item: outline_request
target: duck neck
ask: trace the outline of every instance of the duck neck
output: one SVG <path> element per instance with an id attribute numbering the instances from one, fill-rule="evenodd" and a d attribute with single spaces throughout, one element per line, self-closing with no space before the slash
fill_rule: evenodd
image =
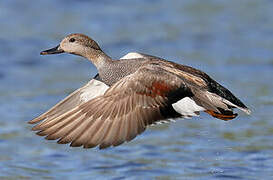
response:
<path id="1" fill-rule="evenodd" d="M 112 59 L 105 53 L 101 50 L 91 49 L 93 50 L 86 51 L 85 55 L 83 56 L 85 57 L 95 65 L 98 70 L 99 70 L 105 67 L 108 63 L 112 62 Z M 89 52 L 90 51 L 92 52 Z"/>

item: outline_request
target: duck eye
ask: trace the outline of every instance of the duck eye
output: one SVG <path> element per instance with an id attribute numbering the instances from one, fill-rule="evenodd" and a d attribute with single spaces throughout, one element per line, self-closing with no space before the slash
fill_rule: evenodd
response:
<path id="1" fill-rule="evenodd" d="M 72 38 L 68 41 L 71 42 L 75 42 L 75 38 Z"/>

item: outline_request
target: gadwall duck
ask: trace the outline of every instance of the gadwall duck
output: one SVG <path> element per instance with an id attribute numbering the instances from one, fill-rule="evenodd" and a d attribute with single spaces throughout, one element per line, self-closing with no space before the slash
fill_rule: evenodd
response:
<path id="1" fill-rule="evenodd" d="M 37 132 L 38 135 L 45 136 L 49 140 L 58 140 L 59 144 L 71 143 L 70 146 L 76 147 L 81 146 L 88 148 L 99 146 L 100 149 L 119 145 L 126 141 L 130 141 L 145 130 L 147 126 L 163 122 L 172 121 L 169 119 L 182 118 L 189 118 L 193 116 L 198 116 L 199 112 L 203 111 L 216 118 L 227 121 L 234 118 L 238 115 L 232 109 L 237 108 L 250 115 L 250 110 L 237 98 L 227 89 L 219 84 L 205 73 L 201 71 L 191 67 L 178 64 L 154 56 L 138 53 L 130 53 L 119 60 L 113 60 L 101 50 L 100 46 L 92 39 L 85 35 L 81 34 L 71 34 L 64 38 L 57 47 L 47 50 L 41 52 L 42 55 L 64 53 L 64 52 L 85 57 L 93 63 L 98 70 L 98 74 L 88 83 L 74 92 L 43 114 L 28 122 L 32 124 L 39 123 L 31 129 Z"/>

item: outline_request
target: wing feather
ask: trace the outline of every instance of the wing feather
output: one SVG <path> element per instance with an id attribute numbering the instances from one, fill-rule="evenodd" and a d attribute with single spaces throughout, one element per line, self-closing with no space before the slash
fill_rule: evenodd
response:
<path id="1" fill-rule="evenodd" d="M 32 124 L 39 122 L 43 120 L 46 122 L 50 121 L 50 120 L 60 116 L 61 115 L 73 109 L 81 104 L 85 103 L 85 102 L 98 96 L 104 94 L 104 93 L 109 87 L 104 83 L 95 79 L 92 79 L 84 86 L 78 89 L 72 93 L 63 100 L 58 103 L 47 111 L 38 117 L 28 122 Z M 39 124 L 42 125 L 43 123 Z"/>
<path id="2" fill-rule="evenodd" d="M 64 113 L 51 116 L 48 115 L 44 121 L 34 127 L 33 130 L 40 130 L 38 134 L 46 137 L 46 139 L 59 139 L 57 143 L 71 143 L 71 146 L 84 146 L 84 148 L 88 148 L 98 146 L 102 148 L 119 145 L 126 141 L 130 141 L 145 130 L 146 126 L 165 118 L 161 115 L 160 108 L 171 105 L 174 98 L 171 100 L 168 99 L 168 94 L 184 85 L 182 80 L 181 80 L 176 76 L 168 72 L 156 65 L 148 65 L 141 68 L 135 73 L 125 77 L 113 85 L 102 95 L 96 97 L 86 102 L 77 105 Z M 39 120 L 32 121 L 31 123 L 39 122 L 43 118 L 38 118 Z M 168 83 L 170 82 L 177 81 L 177 83 Z M 162 75 L 161 77 L 158 72 Z"/>

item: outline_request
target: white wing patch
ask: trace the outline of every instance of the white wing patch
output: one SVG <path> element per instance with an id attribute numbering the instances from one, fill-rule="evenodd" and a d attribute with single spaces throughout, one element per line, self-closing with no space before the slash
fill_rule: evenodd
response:
<path id="1" fill-rule="evenodd" d="M 100 95 L 102 95 L 106 92 L 105 91 L 110 87 L 108 86 L 102 82 L 95 79 L 92 79 L 92 80 L 88 82 L 88 83 L 82 91 L 80 95 L 80 98 L 82 102 L 86 102 Z"/>
<path id="2" fill-rule="evenodd" d="M 206 110 L 202 107 L 196 104 L 195 101 L 188 97 L 186 97 L 173 104 L 172 105 L 176 112 L 177 112 L 185 117 L 185 118 L 193 116 L 198 116 L 200 111 L 202 111 Z"/>
<path id="3" fill-rule="evenodd" d="M 131 52 L 120 58 L 121 59 L 129 59 L 140 58 L 144 58 L 146 57 L 141 54 L 136 52 Z"/>

